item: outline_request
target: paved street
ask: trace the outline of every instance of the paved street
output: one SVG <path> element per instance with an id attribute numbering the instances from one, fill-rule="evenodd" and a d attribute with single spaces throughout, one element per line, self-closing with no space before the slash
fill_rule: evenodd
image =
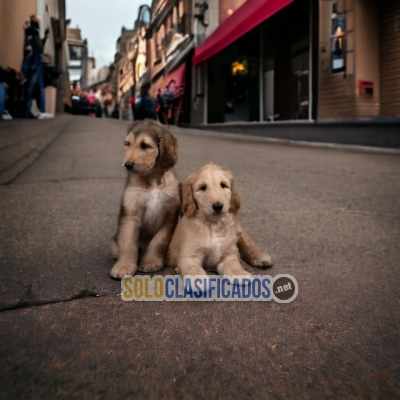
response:
<path id="1" fill-rule="evenodd" d="M 267 271 L 253 270 L 260 274 L 292 274 L 300 284 L 298 298 L 288 305 L 272 302 L 124 302 L 119 298 L 120 282 L 108 278 L 113 262 L 108 252 L 109 240 L 116 227 L 119 201 L 126 175 L 121 165 L 126 122 L 85 117 L 62 116 L 53 121 L 11 122 L 0 123 L 0 150 L 23 140 L 24 136 L 37 132 L 56 132 L 37 152 L 38 158 L 12 175 L 9 170 L 18 163 L 9 161 L 8 174 L 0 187 L 1 239 L 0 300 L 0 399 L 117 399 L 121 398 L 166 399 L 271 399 L 360 398 L 383 399 L 400 398 L 400 295 L 400 156 L 339 151 L 240 140 L 174 128 L 179 144 L 179 160 L 175 170 L 181 180 L 205 163 L 212 161 L 233 172 L 243 203 L 238 217 L 250 234 L 272 257 L 275 266 Z M 163 273 L 173 273 L 168 267 Z"/>

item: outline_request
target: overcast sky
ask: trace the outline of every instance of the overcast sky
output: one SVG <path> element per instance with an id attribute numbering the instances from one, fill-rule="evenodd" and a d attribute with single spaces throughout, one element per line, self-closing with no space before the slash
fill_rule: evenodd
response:
<path id="1" fill-rule="evenodd" d="M 82 38 L 88 40 L 89 55 L 96 57 L 96 69 L 109 64 L 113 61 L 116 50 L 116 42 L 120 34 L 122 26 L 128 29 L 132 29 L 137 16 L 139 6 L 143 4 L 150 4 L 150 0 L 66 0 L 67 18 L 71 20 L 71 26 L 76 28 L 77 24 L 81 30 Z"/>

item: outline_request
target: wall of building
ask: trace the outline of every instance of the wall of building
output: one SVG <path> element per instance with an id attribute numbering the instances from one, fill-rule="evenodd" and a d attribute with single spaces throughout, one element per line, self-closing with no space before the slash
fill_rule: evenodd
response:
<path id="1" fill-rule="evenodd" d="M 342 0 L 334 1 L 320 0 L 319 54 L 320 58 L 319 68 L 318 119 L 326 120 L 370 119 L 378 116 L 380 111 L 380 49 L 379 2 L 375 0 Z M 333 73 L 331 69 L 331 11 L 333 3 L 337 3 L 339 10 L 346 13 L 346 29 L 345 40 L 346 54 L 345 58 L 346 64 L 345 71 Z M 361 90 L 359 85 L 363 82 L 367 84 L 372 83 L 372 93 Z"/>
<path id="2" fill-rule="evenodd" d="M 219 24 L 223 22 L 245 2 L 245 0 L 220 0 L 219 3 Z M 218 3 L 218 2 L 212 2 L 214 3 Z"/>
<path id="3" fill-rule="evenodd" d="M 0 64 L 3 68 L 10 67 L 21 69 L 23 56 L 24 31 L 23 27 L 25 20 L 29 18 L 29 16 L 36 13 L 36 0 L 20 0 L 16 1 L 4 0 L 0 0 Z"/>
<path id="4" fill-rule="evenodd" d="M 97 82 L 97 72 L 95 62 L 95 58 L 93 57 L 88 57 L 87 82 L 87 87 L 89 87 L 92 85 Z"/>
<path id="5" fill-rule="evenodd" d="M 70 101 L 70 89 L 71 91 L 69 76 L 68 68 L 69 58 L 69 51 L 67 42 L 64 40 L 59 49 L 60 61 L 61 65 L 63 65 L 61 74 L 58 81 L 57 96 L 56 113 L 60 113 L 64 112 L 64 103 Z"/>
<path id="6" fill-rule="evenodd" d="M 380 15 L 380 97 L 381 101 L 380 108 L 380 112 L 382 116 L 395 116 L 400 117 L 400 0 L 387 0 L 381 4 Z"/>
<path id="7" fill-rule="evenodd" d="M 379 115 L 380 83 L 379 52 L 379 16 L 378 3 L 374 0 L 354 0 L 354 9 L 355 25 L 354 29 L 355 39 L 355 89 L 356 94 L 355 111 L 355 117 L 359 119 L 372 118 Z M 360 81 L 372 82 L 373 86 L 373 94 L 366 94 L 360 93 L 359 86 Z"/>
<path id="8" fill-rule="evenodd" d="M 43 39 L 46 29 L 49 29 L 49 34 L 44 48 L 43 53 L 50 56 L 50 61 L 49 65 L 55 65 L 56 53 L 54 43 L 54 35 L 51 22 L 51 17 L 58 19 L 58 0 L 37 0 L 36 9 L 36 14 L 40 19 L 40 35 Z"/>

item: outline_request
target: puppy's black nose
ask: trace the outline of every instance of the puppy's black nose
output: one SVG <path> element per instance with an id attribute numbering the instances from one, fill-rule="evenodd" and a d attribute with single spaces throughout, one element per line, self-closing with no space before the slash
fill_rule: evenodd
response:
<path id="1" fill-rule="evenodd" d="M 124 165 L 126 169 L 131 170 L 133 169 L 134 163 L 128 161 L 127 163 L 126 161 Z"/>
<path id="2" fill-rule="evenodd" d="M 217 213 L 220 213 L 221 212 L 223 208 L 223 204 L 219 202 L 217 202 L 212 205 L 213 210 Z"/>

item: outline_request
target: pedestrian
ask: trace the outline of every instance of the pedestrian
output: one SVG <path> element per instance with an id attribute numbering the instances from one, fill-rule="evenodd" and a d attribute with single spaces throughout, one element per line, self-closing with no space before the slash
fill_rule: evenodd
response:
<path id="1" fill-rule="evenodd" d="M 132 113 L 132 117 L 134 120 L 134 116 L 135 100 L 136 100 L 134 96 L 131 96 L 129 99 L 129 103 L 131 106 Z"/>
<path id="2" fill-rule="evenodd" d="M 156 119 L 155 108 L 156 110 L 156 105 L 154 101 L 149 97 L 148 91 L 150 88 L 150 83 L 144 84 L 141 88 L 141 95 L 139 99 L 136 99 L 134 107 L 134 120 L 152 119 Z"/>
<path id="3" fill-rule="evenodd" d="M 25 85 L 25 117 L 30 118 L 37 118 L 31 113 L 32 100 L 35 99 L 39 110 L 43 113 L 45 110 L 45 100 L 43 76 L 42 56 L 44 47 L 49 33 L 49 29 L 46 29 L 44 38 L 40 39 L 40 18 L 33 14 L 25 23 L 24 28 L 24 34 L 25 38 L 24 43 L 24 57 L 22 67 L 22 72 L 27 81 Z"/>
<path id="4" fill-rule="evenodd" d="M 102 118 L 103 114 L 103 108 L 102 101 L 101 90 L 99 89 L 97 89 L 96 93 L 95 91 L 96 101 L 96 110 L 95 112 L 96 118 Z"/>

